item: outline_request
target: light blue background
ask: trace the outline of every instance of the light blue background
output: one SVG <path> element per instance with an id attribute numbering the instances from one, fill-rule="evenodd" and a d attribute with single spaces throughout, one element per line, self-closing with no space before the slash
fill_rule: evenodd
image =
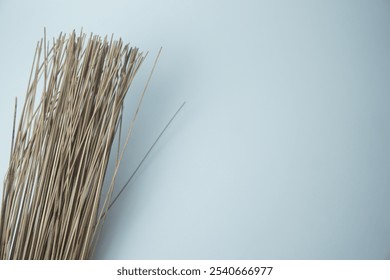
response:
<path id="1" fill-rule="evenodd" d="M 118 187 L 124 183 L 167 121 L 184 100 L 187 104 L 151 154 L 135 178 L 110 212 L 95 257 L 99 259 L 390 259 L 390 2 L 385 0 L 367 1 L 140 1 L 22 1 L 0 0 L 0 22 L 1 150 L 0 173 L 4 177 L 8 163 L 12 126 L 14 96 L 18 96 L 21 105 L 26 88 L 36 41 L 42 36 L 46 25 L 49 38 L 84 26 L 84 31 L 102 35 L 114 33 L 144 50 L 150 50 L 150 54 L 127 99 L 125 119 L 130 120 L 135 101 L 145 82 L 158 49 L 162 46 L 163 51 L 119 173 Z"/>

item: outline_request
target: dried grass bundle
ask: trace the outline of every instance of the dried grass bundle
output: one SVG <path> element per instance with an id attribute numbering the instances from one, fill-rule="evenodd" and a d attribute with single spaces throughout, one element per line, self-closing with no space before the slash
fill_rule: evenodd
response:
<path id="1" fill-rule="evenodd" d="M 70 36 L 60 35 L 53 43 L 50 49 L 46 37 L 38 42 L 28 85 L 26 98 L 17 130 L 13 137 L 9 167 L 4 183 L 0 220 L 0 259 L 89 259 L 92 253 L 110 201 L 119 164 L 123 153 L 118 150 L 115 171 L 106 195 L 102 195 L 103 183 L 114 138 L 121 119 L 124 98 L 145 56 L 135 48 L 124 45 L 122 41 L 92 36 L 87 40 L 85 34 L 76 35 L 74 31 Z M 37 92 L 43 91 L 39 102 L 36 106 Z M 132 124 L 125 144 L 126 145 L 132 128 Z"/>

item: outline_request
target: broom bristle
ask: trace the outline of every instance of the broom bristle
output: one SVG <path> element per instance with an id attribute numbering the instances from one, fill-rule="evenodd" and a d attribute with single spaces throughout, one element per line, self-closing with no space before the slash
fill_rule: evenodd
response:
<path id="1" fill-rule="evenodd" d="M 38 42 L 36 50 L 25 101 L 19 124 L 12 142 L 10 162 L 4 183 L 0 219 L 0 259 L 86 259 L 90 258 L 112 194 L 116 173 L 115 171 L 106 195 L 102 195 L 103 184 L 112 146 L 122 112 L 124 98 L 135 75 L 145 57 L 138 49 L 123 45 L 122 41 L 92 36 L 87 40 L 85 34 L 76 35 L 74 31 L 69 37 L 62 35 L 55 39 L 50 50 L 46 38 Z M 117 168 L 121 158 L 118 154 L 115 168 Z M 41 93 L 43 87 L 39 102 L 37 92 Z"/>

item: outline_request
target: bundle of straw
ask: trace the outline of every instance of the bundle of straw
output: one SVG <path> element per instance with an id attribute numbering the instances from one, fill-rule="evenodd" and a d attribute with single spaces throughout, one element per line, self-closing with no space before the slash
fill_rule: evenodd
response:
<path id="1" fill-rule="evenodd" d="M 62 34 L 55 40 L 50 48 L 45 36 L 37 45 L 30 76 L 25 102 L 18 127 L 13 136 L 9 168 L 5 177 L 0 218 L 0 259 L 87 259 L 91 257 L 110 201 L 119 164 L 123 154 L 118 149 L 115 171 L 105 196 L 102 193 L 104 180 L 114 138 L 120 124 L 124 98 L 145 56 L 138 49 L 124 45 L 120 39 L 116 41 L 91 35 L 88 40 L 83 32 L 77 36 L 74 32 L 68 36 Z M 35 104 L 38 97 L 36 92 L 42 92 L 39 103 Z"/>

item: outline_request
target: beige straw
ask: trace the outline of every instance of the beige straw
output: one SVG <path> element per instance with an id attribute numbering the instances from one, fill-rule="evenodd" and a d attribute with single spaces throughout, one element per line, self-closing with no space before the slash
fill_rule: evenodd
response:
<path id="1" fill-rule="evenodd" d="M 124 152 L 118 150 L 114 173 L 106 195 L 102 195 L 103 184 L 113 142 L 121 120 L 124 98 L 145 56 L 138 49 L 124 45 L 121 39 L 115 40 L 91 35 L 88 39 L 84 33 L 78 35 L 74 32 L 68 36 L 62 34 L 55 40 L 50 48 L 45 36 L 37 45 L 32 67 L 26 96 L 19 123 L 12 139 L 9 168 L 5 177 L 0 217 L 0 259 L 89 259 L 92 253 L 112 195 L 118 168 Z M 137 109 L 137 113 L 143 97 L 143 93 Z M 126 146 L 132 128 L 127 135 Z"/>

